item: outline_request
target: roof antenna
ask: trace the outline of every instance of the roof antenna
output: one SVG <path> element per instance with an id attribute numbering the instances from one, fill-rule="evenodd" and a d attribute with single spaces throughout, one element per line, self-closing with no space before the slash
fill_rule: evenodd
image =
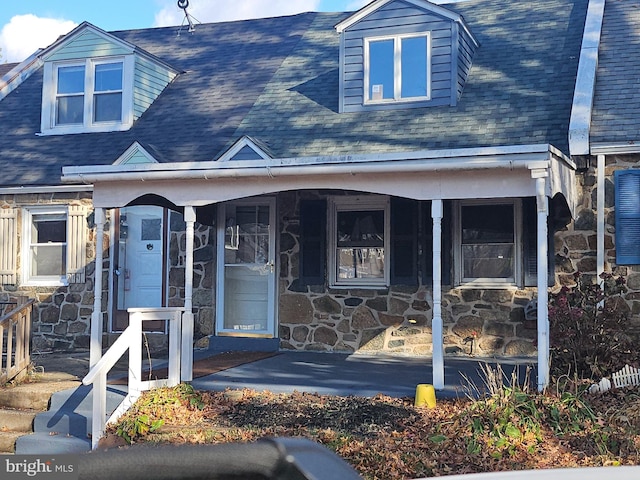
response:
<path id="1" fill-rule="evenodd" d="M 197 21 L 194 17 L 187 12 L 187 9 L 189 5 L 189 0 L 177 0 L 177 5 L 180 9 L 184 10 L 185 18 L 188 23 L 189 27 L 188 32 L 192 34 L 195 30 L 194 20 Z M 178 37 L 184 25 L 184 19 L 181 26 L 181 27 L 178 33 Z"/>

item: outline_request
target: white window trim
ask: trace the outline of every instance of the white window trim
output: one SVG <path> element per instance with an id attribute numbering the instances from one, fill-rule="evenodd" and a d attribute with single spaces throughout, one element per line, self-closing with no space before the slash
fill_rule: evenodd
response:
<path id="1" fill-rule="evenodd" d="M 388 287 L 390 282 L 390 229 L 391 225 L 390 218 L 390 200 L 388 196 L 340 196 L 338 197 L 329 197 L 328 227 L 329 237 L 329 279 L 330 287 L 338 289 L 345 288 L 353 288 L 372 289 Z M 384 210 L 384 227 L 385 231 L 383 248 L 385 253 L 384 272 L 383 278 L 377 279 L 360 279 L 338 280 L 336 271 L 337 259 L 337 212 L 342 211 L 353 211 L 355 210 Z"/>
<path id="2" fill-rule="evenodd" d="M 65 264 L 65 272 L 60 276 L 42 276 L 32 277 L 30 273 L 31 257 L 31 234 L 32 216 L 38 214 L 45 214 L 55 215 L 64 214 L 66 218 L 67 236 L 66 240 L 67 256 L 69 252 L 69 221 L 68 208 L 65 206 L 47 206 L 45 207 L 24 207 L 22 214 L 22 240 L 21 251 L 21 272 L 22 280 L 21 284 L 27 286 L 64 286 L 68 285 L 67 275 L 68 263 L 68 258 Z"/>
<path id="3" fill-rule="evenodd" d="M 133 91 L 135 59 L 133 55 L 122 56 L 93 58 L 72 61 L 46 62 L 44 66 L 41 125 L 41 135 L 52 135 L 95 132 L 127 131 L 133 124 Z M 123 62 L 122 107 L 122 114 L 121 121 L 111 122 L 93 122 L 94 75 L 96 65 Z M 84 109 L 84 124 L 70 125 L 55 125 L 57 89 L 57 68 L 69 66 L 85 66 Z"/>
<path id="4" fill-rule="evenodd" d="M 365 104 L 378 104 L 408 102 L 427 101 L 431 99 L 431 32 L 423 32 L 421 33 L 403 34 L 386 36 L 370 37 L 364 39 L 364 94 L 363 96 Z M 426 85 L 427 95 L 418 97 L 401 97 L 401 91 L 402 87 L 401 40 L 408 38 L 415 38 L 417 37 L 426 37 L 427 41 L 427 56 L 426 63 L 427 67 L 426 78 Z M 394 41 L 394 98 L 390 99 L 375 100 L 369 99 L 370 75 L 370 42 L 392 40 Z"/>
<path id="5" fill-rule="evenodd" d="M 514 198 L 504 198 L 502 199 L 472 200 L 459 200 L 454 203 L 453 220 L 453 238 L 454 246 L 453 250 L 454 272 L 454 277 L 455 285 L 461 288 L 521 288 L 523 284 L 523 240 L 522 217 L 522 203 L 520 199 Z M 503 205 L 508 204 L 514 205 L 514 279 L 477 278 L 471 280 L 463 278 L 462 238 L 461 215 L 461 207 L 471 205 Z"/>

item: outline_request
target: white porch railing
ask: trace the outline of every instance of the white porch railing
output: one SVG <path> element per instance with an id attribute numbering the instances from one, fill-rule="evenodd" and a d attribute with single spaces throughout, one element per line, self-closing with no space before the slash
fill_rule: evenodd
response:
<path id="1" fill-rule="evenodd" d="M 10 381 L 24 371 L 30 365 L 30 341 L 31 331 L 32 311 L 34 300 L 23 297 L 19 297 L 16 303 L 6 304 L 4 305 L 15 305 L 15 308 L 5 314 L 0 311 L 0 351 L 2 356 L 0 358 L 0 385 Z"/>
<path id="2" fill-rule="evenodd" d="M 181 340 L 182 334 L 182 320 L 185 309 L 181 307 L 168 307 L 164 308 L 137 308 L 129 309 L 129 325 L 108 350 L 90 370 L 83 380 L 84 385 L 93 385 L 92 442 L 92 449 L 96 448 L 107 424 L 114 422 L 133 405 L 143 391 L 164 386 L 174 386 L 180 383 Z M 142 363 L 143 321 L 169 320 L 169 354 L 168 375 L 166 379 L 142 381 Z M 124 354 L 129 349 L 128 388 L 126 397 L 106 421 L 106 413 L 107 374 Z"/>

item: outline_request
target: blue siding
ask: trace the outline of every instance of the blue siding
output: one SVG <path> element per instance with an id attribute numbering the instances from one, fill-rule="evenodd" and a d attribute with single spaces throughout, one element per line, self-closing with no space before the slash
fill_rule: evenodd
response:
<path id="1" fill-rule="evenodd" d="M 467 78 L 471 69 L 473 57 L 477 49 L 473 41 L 466 30 L 460 29 L 458 45 L 457 79 L 457 98 L 459 99 L 461 95 Z"/>
<path id="2" fill-rule="evenodd" d="M 139 118 L 160 94 L 169 83 L 175 78 L 175 74 L 143 57 L 138 56 L 135 61 L 134 88 L 133 94 L 134 98 L 134 119 Z"/>
<path id="3" fill-rule="evenodd" d="M 343 47 L 341 51 L 342 72 L 341 85 L 342 96 L 341 101 L 342 111 L 349 112 L 376 109 L 403 108 L 433 105 L 445 105 L 451 103 L 452 87 L 456 85 L 458 72 L 452 67 L 453 49 L 454 26 L 452 21 L 399 0 L 387 4 L 348 28 L 343 33 Z M 401 34 L 422 33 L 429 32 L 431 40 L 431 99 L 427 101 L 401 102 L 364 106 L 364 52 L 365 38 Z"/>
<path id="4" fill-rule="evenodd" d="M 99 57 L 120 55 L 124 55 L 132 53 L 131 49 L 126 49 L 119 44 L 109 41 L 102 36 L 91 30 L 86 30 L 59 49 L 54 50 L 44 61 L 58 61 L 82 59 L 93 57 Z"/>

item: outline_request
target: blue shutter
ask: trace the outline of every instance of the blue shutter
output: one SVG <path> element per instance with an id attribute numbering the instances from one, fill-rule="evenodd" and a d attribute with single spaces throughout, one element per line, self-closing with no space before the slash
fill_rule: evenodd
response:
<path id="1" fill-rule="evenodd" d="M 414 200 L 395 197 L 391 197 L 391 228 L 390 279 L 392 285 L 417 285 L 418 281 L 417 275 L 418 263 L 418 202 Z"/>
<path id="2" fill-rule="evenodd" d="M 300 242 L 299 281 L 302 286 L 313 285 L 324 285 L 325 281 L 326 257 L 326 216 L 327 205 L 325 200 L 302 200 L 300 208 Z"/>
<path id="3" fill-rule="evenodd" d="M 615 210 L 616 232 L 616 264 L 627 265 L 640 264 L 640 170 L 615 171 Z"/>
<path id="4" fill-rule="evenodd" d="M 523 259 L 524 281 L 524 286 L 537 286 L 537 209 L 535 197 L 527 197 L 522 199 L 523 243 Z M 548 240 L 547 244 L 548 256 L 548 286 L 552 288 L 555 284 L 555 262 L 554 225 L 551 220 L 553 216 L 554 206 L 553 201 L 549 200 L 549 214 L 547 223 L 548 231 Z"/>

